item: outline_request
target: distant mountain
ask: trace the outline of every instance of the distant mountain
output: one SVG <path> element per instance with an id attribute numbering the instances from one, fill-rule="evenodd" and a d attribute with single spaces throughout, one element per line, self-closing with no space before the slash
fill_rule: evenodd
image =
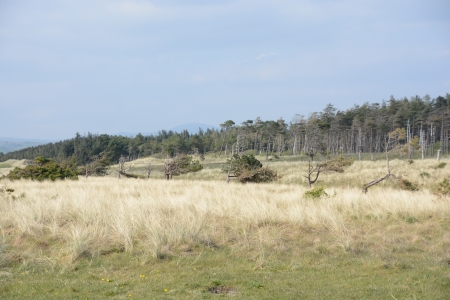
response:
<path id="1" fill-rule="evenodd" d="M 29 147 L 31 147 L 49 143 L 55 142 L 55 140 L 49 140 L 29 139 L 25 139 L 6 137 L 0 137 L 0 152 L 4 153 L 4 154 Z"/>
<path id="2" fill-rule="evenodd" d="M 183 131 L 183 130 L 187 130 L 190 134 L 194 134 L 198 133 L 200 127 L 201 129 L 205 131 L 208 129 L 215 129 L 219 130 L 221 128 L 220 127 L 212 125 L 199 123 L 189 123 L 181 125 L 169 129 L 165 129 L 163 130 L 177 132 L 179 133 Z M 139 132 L 120 132 L 116 134 L 118 135 L 132 137 L 136 136 Z M 152 135 L 157 135 L 159 131 L 154 131 L 156 132 L 140 132 L 141 134 L 145 136 Z"/>

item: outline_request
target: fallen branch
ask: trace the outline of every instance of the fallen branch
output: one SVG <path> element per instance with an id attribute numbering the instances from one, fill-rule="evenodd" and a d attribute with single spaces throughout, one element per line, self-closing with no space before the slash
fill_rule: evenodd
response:
<path id="1" fill-rule="evenodd" d="M 367 193 L 369 187 L 370 188 L 372 186 L 377 184 L 382 181 L 392 176 L 395 177 L 395 175 L 388 173 L 387 175 L 381 178 L 370 182 L 364 185 L 362 191 L 365 193 Z"/>
<path id="2" fill-rule="evenodd" d="M 142 175 L 133 174 L 122 172 L 119 173 L 127 178 L 143 179 L 147 178 L 146 177 Z"/>

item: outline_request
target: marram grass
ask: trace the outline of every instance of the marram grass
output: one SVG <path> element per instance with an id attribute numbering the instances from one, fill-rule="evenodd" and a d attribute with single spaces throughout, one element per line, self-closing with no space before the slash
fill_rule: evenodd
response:
<path id="1" fill-rule="evenodd" d="M 35 299 L 64 298 L 162 299 L 167 298 L 214 298 L 219 294 L 246 299 L 353 299 L 446 299 L 450 292 L 450 198 L 434 196 L 432 186 L 450 175 L 449 168 L 435 169 L 436 160 L 424 160 L 409 165 L 402 161 L 393 161 L 394 172 L 420 184 L 417 192 L 402 191 L 392 181 L 371 188 L 367 194 L 361 193 L 361 185 L 384 175 L 384 162 L 357 162 L 344 173 L 323 175 L 319 182 L 330 196 L 313 199 L 303 197 L 307 189 L 301 175 L 306 163 L 277 161 L 265 163 L 284 176 L 279 182 L 268 184 L 227 184 L 219 170 L 206 168 L 198 173 L 168 181 L 156 179 L 144 180 L 105 178 L 81 178 L 77 181 L 37 182 L 0 180 L 0 298 Z M 424 172 L 430 173 L 428 177 L 419 176 Z"/>

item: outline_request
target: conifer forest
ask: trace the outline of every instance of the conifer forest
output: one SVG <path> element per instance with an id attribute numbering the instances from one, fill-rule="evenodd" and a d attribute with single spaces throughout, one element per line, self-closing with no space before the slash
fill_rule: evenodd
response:
<path id="1" fill-rule="evenodd" d="M 404 131 L 404 139 L 400 142 L 412 145 L 407 156 L 432 157 L 440 150 L 441 156 L 449 153 L 448 145 L 450 128 L 450 93 L 445 95 L 432 98 L 427 95 L 423 97 L 417 96 L 397 99 L 391 96 L 389 100 L 378 103 L 365 103 L 346 110 L 340 110 L 330 103 L 321 112 L 313 112 L 308 115 L 296 114 L 289 120 L 282 118 L 275 120 L 263 120 L 258 117 L 237 124 L 232 120 L 221 120 L 220 130 L 214 129 L 200 130 L 192 135 L 186 130 L 179 132 L 161 130 L 155 135 L 145 136 L 139 133 L 134 137 L 129 137 L 92 133 L 82 134 L 76 133 L 75 137 L 62 141 L 23 149 L 5 154 L 0 153 L 0 161 L 11 159 L 33 159 L 39 156 L 45 156 L 60 162 L 70 159 L 74 160 L 79 164 L 85 164 L 102 154 L 115 164 L 123 155 L 133 159 L 149 156 L 173 157 L 179 154 L 193 154 L 200 155 L 208 153 L 219 156 L 247 152 L 257 155 L 296 155 L 305 154 L 313 157 L 318 153 L 327 155 L 348 154 L 370 157 L 385 150 L 385 140 L 389 133 L 397 129 Z M 299 106 L 300 111 L 306 109 Z"/>

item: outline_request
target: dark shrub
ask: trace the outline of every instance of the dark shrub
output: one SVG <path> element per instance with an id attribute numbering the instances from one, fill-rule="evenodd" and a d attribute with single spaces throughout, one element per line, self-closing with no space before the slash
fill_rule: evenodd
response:
<path id="1" fill-rule="evenodd" d="M 33 165 L 28 165 L 23 169 L 16 167 L 5 177 L 12 180 L 21 179 L 27 179 L 36 180 L 40 181 L 45 180 L 67 179 L 78 180 L 78 171 L 76 165 L 69 163 L 64 163 L 60 164 L 42 156 L 38 156 L 35 160 Z"/>

